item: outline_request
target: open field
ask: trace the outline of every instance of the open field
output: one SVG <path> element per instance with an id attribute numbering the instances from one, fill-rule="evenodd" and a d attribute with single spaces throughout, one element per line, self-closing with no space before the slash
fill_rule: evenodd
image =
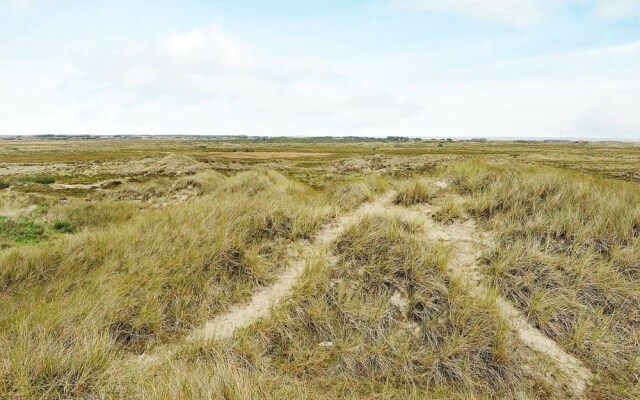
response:
<path id="1" fill-rule="evenodd" d="M 0 398 L 288 398 L 631 399 L 640 397 L 640 145 L 616 143 L 595 143 L 290 139 L 152 139 L 154 140 L 0 140 Z"/>

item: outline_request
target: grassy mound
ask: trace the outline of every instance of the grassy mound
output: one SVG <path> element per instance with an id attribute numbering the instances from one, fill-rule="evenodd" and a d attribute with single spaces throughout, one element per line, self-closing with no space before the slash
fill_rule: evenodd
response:
<path id="1" fill-rule="evenodd" d="M 470 210 L 484 221 L 498 236 L 498 248 L 488 257 L 487 273 L 501 291 L 524 311 L 533 324 L 587 363 L 599 376 L 599 380 L 589 398 L 632 398 L 640 396 L 640 206 L 640 192 L 635 185 L 601 180 L 577 173 L 563 172 L 551 168 L 521 169 L 515 173 L 476 163 L 455 165 L 449 172 L 462 192 L 471 192 Z"/>
<path id="2" fill-rule="evenodd" d="M 112 224 L 122 223 L 133 219 L 139 212 L 139 208 L 136 203 L 129 201 L 110 201 L 92 202 L 76 201 L 67 205 L 54 207 L 48 212 L 47 217 L 57 223 L 65 223 L 78 229 L 98 229 L 106 227 Z"/>
<path id="3" fill-rule="evenodd" d="M 293 184 L 287 184 L 292 189 L 282 193 L 281 181 L 263 187 L 258 200 L 249 190 L 222 191 L 179 205 L 141 214 L 126 223 L 68 236 L 47 245 L 13 248 L 0 253 L 0 292 L 2 296 L 0 351 L 4 356 L 0 368 L 0 397 L 50 397 L 91 396 L 112 382 L 106 373 L 130 352 L 138 352 L 178 337 L 229 305 L 246 300 L 256 286 L 271 282 L 276 272 L 283 266 L 285 245 L 292 240 L 308 236 L 332 215 L 333 208 L 325 203 L 325 197 Z M 242 174 L 229 179 L 230 183 L 251 180 Z"/>
<path id="4" fill-rule="evenodd" d="M 448 224 L 463 217 L 464 211 L 463 206 L 458 199 L 450 195 L 441 199 L 438 204 L 438 209 L 434 212 L 433 217 L 438 223 Z"/>
<path id="5" fill-rule="evenodd" d="M 32 183 L 46 185 L 50 184 L 55 183 L 56 180 L 54 176 L 48 175 L 35 175 L 33 176 L 27 176 L 20 178 L 21 182 Z"/>
<path id="6" fill-rule="evenodd" d="M 130 182 L 117 187 L 116 189 L 94 193 L 91 198 L 97 201 L 109 200 L 120 201 L 132 200 L 147 203 L 158 204 L 200 196 L 214 192 L 224 180 L 223 175 L 213 171 L 206 171 L 191 175 L 175 178 L 166 178 L 155 179 L 139 182 Z"/>

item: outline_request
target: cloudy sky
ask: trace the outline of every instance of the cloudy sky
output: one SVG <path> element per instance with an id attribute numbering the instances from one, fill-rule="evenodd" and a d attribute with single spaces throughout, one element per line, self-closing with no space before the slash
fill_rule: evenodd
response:
<path id="1" fill-rule="evenodd" d="M 640 140 L 640 0 L 297 0 L 175 1 L 0 0 L 0 134 L 66 133 L 71 134 L 198 134 L 415 136 L 438 137 L 530 137 Z"/>

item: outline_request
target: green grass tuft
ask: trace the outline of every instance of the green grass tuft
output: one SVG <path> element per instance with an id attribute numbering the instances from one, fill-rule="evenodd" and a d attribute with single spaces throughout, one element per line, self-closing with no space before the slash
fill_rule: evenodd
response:
<path id="1" fill-rule="evenodd" d="M 9 218 L 3 217 L 0 221 L 0 247 L 8 247 L 13 243 L 21 244 L 36 243 L 41 240 L 46 234 L 45 225 L 27 216 L 20 216 L 16 218 Z"/>

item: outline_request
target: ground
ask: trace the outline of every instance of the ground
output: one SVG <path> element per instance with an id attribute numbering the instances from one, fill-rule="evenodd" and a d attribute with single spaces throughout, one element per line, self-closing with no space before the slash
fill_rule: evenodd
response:
<path id="1" fill-rule="evenodd" d="M 640 145 L 618 143 L 449 141 L 333 139 L 174 139 L 0 140 L 0 353 L 0 398 L 550 398 L 638 398 L 640 390 Z"/>

